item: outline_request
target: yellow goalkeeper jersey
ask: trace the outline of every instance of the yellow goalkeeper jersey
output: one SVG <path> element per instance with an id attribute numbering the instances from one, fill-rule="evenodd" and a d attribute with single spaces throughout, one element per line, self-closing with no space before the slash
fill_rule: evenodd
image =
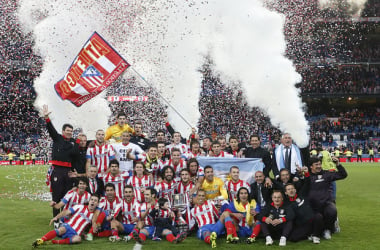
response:
<path id="1" fill-rule="evenodd" d="M 202 184 L 202 189 L 205 190 L 206 194 L 206 196 L 205 196 L 207 200 L 212 199 L 213 199 L 219 196 L 223 196 L 227 201 L 228 197 L 228 194 L 225 187 L 224 183 L 221 178 L 215 177 L 214 178 L 212 182 L 208 182 L 205 178 Z"/>
<path id="2" fill-rule="evenodd" d="M 127 131 L 131 133 L 134 133 L 134 129 L 132 128 L 127 124 L 126 124 L 122 127 L 117 124 L 116 124 L 112 126 L 111 126 L 106 130 L 105 139 L 106 140 L 113 139 L 117 142 L 121 142 L 121 136 L 124 131 Z"/>

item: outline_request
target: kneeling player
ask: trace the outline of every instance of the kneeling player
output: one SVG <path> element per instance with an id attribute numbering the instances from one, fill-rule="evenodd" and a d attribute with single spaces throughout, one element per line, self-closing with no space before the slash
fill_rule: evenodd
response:
<path id="1" fill-rule="evenodd" d="M 37 247 L 43 244 L 47 241 L 50 241 L 54 244 L 72 244 L 81 242 L 81 235 L 84 230 L 90 223 L 92 219 L 94 211 L 96 210 L 99 202 L 99 198 L 95 195 L 92 195 L 89 202 L 89 206 L 83 205 L 76 205 L 69 209 L 63 211 L 56 216 L 50 221 L 50 225 L 55 221 L 65 216 L 72 214 L 72 216 L 68 222 L 63 224 L 57 229 L 51 231 L 46 234 L 41 238 L 33 242 L 32 246 Z M 62 238 L 62 240 L 51 240 L 58 236 Z"/>

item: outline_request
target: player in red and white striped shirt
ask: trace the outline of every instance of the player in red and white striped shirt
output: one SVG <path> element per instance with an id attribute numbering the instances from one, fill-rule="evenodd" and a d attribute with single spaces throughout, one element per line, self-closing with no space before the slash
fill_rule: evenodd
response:
<path id="1" fill-rule="evenodd" d="M 230 158 L 234 158 L 234 156 L 226 152 L 222 151 L 220 142 L 216 141 L 215 141 L 213 142 L 212 143 L 212 149 L 208 156 L 211 157 L 221 157 Z"/>
<path id="2" fill-rule="evenodd" d="M 199 166 L 199 164 L 196 158 L 193 158 L 188 161 L 188 167 L 190 174 L 191 181 L 195 184 L 195 191 L 199 189 L 201 186 L 203 182 L 204 178 L 204 171 L 203 167 Z"/>
<path id="3" fill-rule="evenodd" d="M 187 153 L 188 151 L 187 145 L 181 143 L 181 134 L 178 132 L 174 132 L 173 135 L 172 142 L 171 144 L 166 146 L 166 147 L 169 151 L 171 153 L 174 148 L 176 148 L 180 150 L 181 154 Z"/>
<path id="4" fill-rule="evenodd" d="M 177 181 L 180 179 L 180 172 L 181 170 L 186 168 L 186 161 L 182 159 L 181 158 L 181 153 L 179 149 L 175 148 L 173 148 L 171 154 L 171 159 L 164 163 L 165 166 L 170 166 L 174 169 L 175 175 L 174 179 Z"/>
<path id="5" fill-rule="evenodd" d="M 121 215 L 122 213 L 122 221 L 114 220 L 111 221 L 112 235 L 109 239 L 114 242 L 121 240 L 119 236 L 119 232 L 122 232 L 126 234 L 130 234 L 129 237 L 127 236 L 124 238 L 128 241 L 132 236 L 132 231 L 135 227 L 138 221 L 137 214 L 137 210 L 139 207 L 139 203 L 135 200 L 134 195 L 133 187 L 127 184 L 124 189 L 124 198 L 122 202 Z"/>
<path id="6" fill-rule="evenodd" d="M 95 234 L 100 237 L 106 237 L 111 236 L 111 228 L 110 221 L 117 218 L 121 210 L 122 206 L 122 199 L 116 196 L 115 189 L 115 185 L 112 183 L 107 183 L 105 186 L 105 197 L 100 198 L 99 207 L 102 211 L 97 211 L 94 215 L 93 221 L 93 225 L 89 232 L 90 235 Z M 102 232 L 97 233 L 100 228 Z"/>
<path id="7" fill-rule="evenodd" d="M 98 130 L 96 133 L 96 139 L 94 145 L 94 147 L 90 147 L 87 149 L 86 158 L 87 159 L 86 166 L 86 172 L 90 165 L 94 165 L 98 167 L 98 173 L 102 173 L 106 171 L 109 165 L 110 160 L 115 159 L 115 155 L 113 147 L 109 144 L 105 144 L 105 139 L 104 141 L 105 134 L 103 130 Z"/>
<path id="8" fill-rule="evenodd" d="M 197 222 L 199 229 L 197 233 L 197 237 L 207 243 L 212 245 L 212 249 L 216 247 L 216 238 L 224 232 L 224 227 L 226 227 L 228 236 L 227 238 L 227 242 L 237 242 L 238 238 L 236 236 L 234 239 L 233 235 L 237 235 L 236 230 L 229 212 L 224 212 L 219 216 L 219 212 L 215 205 L 210 200 L 206 200 L 206 192 L 200 188 L 197 193 L 196 199 L 196 203 L 191 211 L 192 218 Z"/>
<path id="9" fill-rule="evenodd" d="M 155 229 L 154 223 L 149 215 L 150 211 L 155 208 L 157 203 L 156 197 L 157 191 L 149 186 L 144 192 L 145 202 L 141 204 L 138 210 L 138 215 L 139 221 L 136 227 L 133 231 L 133 236 L 136 241 L 140 243 L 144 243 L 147 237 L 152 237 L 154 233 Z M 168 241 L 174 243 L 180 243 L 184 238 L 182 233 L 176 237 L 174 236 L 172 230 L 164 229 L 161 235 L 165 236 Z"/>
<path id="10" fill-rule="evenodd" d="M 154 181 L 157 181 L 159 172 L 160 170 L 164 165 L 163 163 L 158 156 L 157 145 L 158 144 L 153 143 L 148 146 L 148 151 L 141 154 L 135 155 L 128 153 L 127 156 L 128 158 L 133 160 L 135 161 L 139 161 L 143 162 L 149 172 L 152 173 Z"/>
<path id="11" fill-rule="evenodd" d="M 183 157 L 187 160 L 188 160 L 192 158 L 196 158 L 198 156 L 204 156 L 206 155 L 203 150 L 200 146 L 200 145 L 199 141 L 194 139 L 195 140 L 191 140 L 190 145 L 190 150 L 186 153 L 182 154 L 182 158 Z"/>
<path id="12" fill-rule="evenodd" d="M 236 199 L 236 195 L 238 191 L 241 187 L 243 187 L 247 188 L 250 193 L 250 186 L 247 182 L 240 179 L 239 174 L 239 168 L 236 166 L 232 166 L 230 169 L 230 174 L 231 180 L 225 182 L 226 188 L 229 194 L 229 201 L 234 201 L 232 200 Z"/>
<path id="13" fill-rule="evenodd" d="M 52 240 L 53 244 L 72 244 L 81 242 L 81 235 L 84 229 L 90 224 L 99 201 L 99 199 L 96 195 L 92 195 L 89 202 L 89 206 L 83 205 L 77 205 L 67 210 L 65 210 L 60 213 L 50 221 L 50 225 L 55 221 L 65 216 L 72 215 L 71 219 L 66 223 L 62 224 L 58 229 L 51 231 L 44 235 L 41 239 L 37 239 L 32 245 L 33 247 L 37 247 L 42 244 L 46 241 Z M 57 235 L 63 239 L 61 240 L 53 240 Z"/>
<path id="14" fill-rule="evenodd" d="M 136 201 L 140 202 L 140 203 L 144 201 L 144 192 L 145 188 L 154 186 L 154 183 L 151 178 L 148 174 L 145 168 L 145 165 L 141 162 L 136 162 L 134 168 L 134 175 L 129 178 L 127 184 L 133 186 Z"/>
<path id="15" fill-rule="evenodd" d="M 165 166 L 162 170 L 161 173 L 162 182 L 156 182 L 154 189 L 155 188 L 158 194 L 157 196 L 160 198 L 162 198 L 160 197 L 168 199 L 172 204 L 172 196 L 177 188 L 178 183 L 173 179 L 174 175 L 174 170 L 173 168 L 169 166 Z"/>
<path id="16" fill-rule="evenodd" d="M 102 173 L 98 174 L 98 178 L 102 179 L 105 185 L 108 183 L 113 183 L 115 186 L 115 190 L 116 196 L 122 199 L 123 197 L 123 192 L 126 181 L 129 177 L 129 173 L 127 172 L 120 172 L 119 166 L 119 162 L 116 159 L 110 160 L 109 171 L 108 173 Z"/>
<path id="17" fill-rule="evenodd" d="M 63 197 L 61 201 L 57 204 L 53 201 L 49 204 L 52 206 L 56 209 L 60 209 L 60 208 L 64 207 L 64 209 L 68 209 L 76 205 L 83 205 L 88 204 L 91 195 L 86 190 L 87 186 L 88 186 L 87 182 L 87 178 L 83 177 L 79 177 L 78 185 L 77 186 L 77 190 L 71 190 Z"/>

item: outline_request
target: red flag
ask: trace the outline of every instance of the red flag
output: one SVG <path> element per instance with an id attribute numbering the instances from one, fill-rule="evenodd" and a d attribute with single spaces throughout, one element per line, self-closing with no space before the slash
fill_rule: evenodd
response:
<path id="1" fill-rule="evenodd" d="M 73 62 L 62 80 L 61 80 L 55 84 L 55 89 L 58 95 L 64 100 L 68 100 L 78 107 L 103 91 L 111 84 L 130 66 L 127 61 L 120 56 L 100 35 L 95 32 L 93 34 L 85 44 Z"/>

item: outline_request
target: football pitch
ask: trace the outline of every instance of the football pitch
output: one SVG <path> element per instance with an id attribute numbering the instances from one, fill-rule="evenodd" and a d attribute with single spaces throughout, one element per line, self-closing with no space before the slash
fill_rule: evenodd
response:
<path id="1" fill-rule="evenodd" d="M 288 242 L 286 248 L 291 249 L 380 249 L 380 218 L 379 214 L 380 206 L 380 163 L 344 163 L 349 176 L 344 180 L 337 182 L 338 189 L 337 198 L 338 215 L 340 220 L 341 232 L 332 236 L 332 240 L 321 239 L 321 244 L 315 245 L 308 241 L 296 243 Z M 53 228 L 48 225 L 52 216 L 48 201 L 50 197 L 48 188 L 45 183 L 47 166 L 0 166 L 0 249 L 31 249 L 32 242 Z M 127 243 L 123 242 L 112 243 L 106 238 L 96 238 L 91 242 L 84 241 L 78 245 L 44 245 L 38 248 L 43 249 L 140 249 L 140 245 L 136 245 L 133 241 Z M 174 245 L 166 241 L 156 242 L 149 240 L 143 245 L 141 249 L 212 249 L 209 245 L 197 239 L 192 235 L 179 245 Z M 248 245 L 244 242 L 232 245 L 225 243 L 225 239 L 217 239 L 217 249 L 257 249 L 280 248 L 277 241 L 270 247 L 265 246 L 265 239 L 258 239 L 256 243 Z"/>

